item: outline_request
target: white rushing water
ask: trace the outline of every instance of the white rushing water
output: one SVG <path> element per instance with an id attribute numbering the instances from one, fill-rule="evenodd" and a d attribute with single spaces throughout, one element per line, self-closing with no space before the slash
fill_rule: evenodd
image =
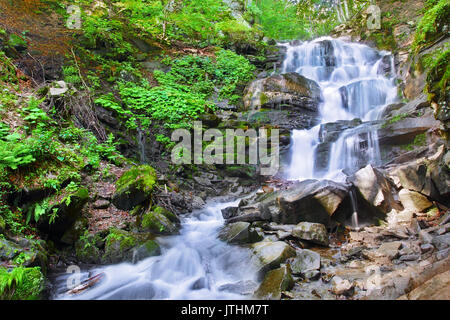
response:
<path id="1" fill-rule="evenodd" d="M 324 172 L 315 172 L 314 167 L 316 159 L 316 148 L 320 144 L 319 133 L 322 124 L 358 118 L 364 121 L 371 121 L 379 119 L 381 113 L 385 106 L 395 101 L 397 97 L 397 90 L 395 85 L 393 60 L 387 52 L 379 52 L 364 45 L 344 41 L 327 37 L 323 37 L 297 46 L 285 44 L 287 51 L 286 58 L 283 64 L 282 72 L 296 72 L 317 82 L 322 90 L 323 102 L 320 107 L 320 124 L 310 130 L 295 130 L 292 135 L 291 161 L 287 173 L 288 179 L 299 180 L 314 178 L 324 178 L 338 181 L 346 179 L 343 170 L 356 170 L 370 163 L 377 164 L 380 159 L 377 131 L 369 125 L 364 125 L 344 131 L 332 146 L 328 162 L 328 169 Z M 387 75 L 379 70 L 387 60 L 390 65 L 391 74 Z"/>
<path id="2" fill-rule="evenodd" d="M 159 239 L 162 251 L 162 255 L 148 258 L 136 264 L 130 264 L 126 263 L 98 268 L 85 273 L 81 276 L 86 279 L 91 276 L 103 273 L 103 279 L 95 286 L 78 295 L 67 294 L 68 289 L 66 285 L 69 274 L 63 274 L 58 277 L 55 282 L 58 288 L 55 299 L 183 299 L 189 300 L 194 299 L 204 300 L 217 299 L 244 299 L 249 297 L 223 289 L 223 285 L 234 284 L 240 281 L 255 281 L 256 272 L 249 264 L 249 250 L 227 244 L 217 238 L 218 231 L 224 222 L 222 216 L 221 209 L 231 206 L 238 206 L 238 201 L 228 203 L 212 204 L 205 209 L 194 213 L 183 221 L 183 225 L 180 235 L 172 236 Z"/>

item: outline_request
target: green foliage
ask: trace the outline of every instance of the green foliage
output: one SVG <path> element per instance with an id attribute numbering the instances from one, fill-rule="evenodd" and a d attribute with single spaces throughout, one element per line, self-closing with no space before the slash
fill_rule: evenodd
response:
<path id="1" fill-rule="evenodd" d="M 308 36 L 305 26 L 305 21 L 300 18 L 297 14 L 297 6 L 289 1 L 285 0 L 276 1 L 272 0 L 259 0 L 261 1 L 256 1 L 251 5 L 249 9 L 256 18 L 257 22 L 262 26 L 263 32 L 265 35 L 273 39 L 288 40 L 303 38 Z"/>
<path id="2" fill-rule="evenodd" d="M 252 79 L 255 68 L 246 58 L 228 50 L 220 50 L 217 54 L 217 61 L 214 70 L 215 82 L 221 86 L 219 93 L 221 98 L 230 98 L 232 103 L 236 103 L 238 98 L 236 94 L 239 86 L 244 86 Z"/>
<path id="3" fill-rule="evenodd" d="M 403 147 L 403 149 L 408 150 L 406 151 L 411 151 L 415 149 L 417 147 L 425 146 L 426 144 L 426 134 L 424 133 L 416 136 L 413 142 Z"/>
<path id="4" fill-rule="evenodd" d="M 5 267 L 0 267 L 0 300 L 36 300 L 40 298 L 44 285 L 44 278 L 39 267 L 30 268 L 18 267 L 9 272 Z"/>
<path id="5" fill-rule="evenodd" d="M 393 117 L 387 121 L 382 125 L 382 128 L 386 128 L 389 125 L 394 124 L 408 117 L 408 115 L 407 113 L 404 113 L 397 115 Z"/>
<path id="6" fill-rule="evenodd" d="M 450 15 L 450 2 L 447 0 L 441 0 L 437 1 L 428 1 L 427 6 L 432 8 L 427 10 L 417 26 L 414 42 L 412 46 L 416 51 L 425 46 L 431 43 L 437 39 L 444 32 L 444 27 L 447 25 L 448 28 L 448 18 Z M 434 6 L 430 6 L 434 4 Z"/>
<path id="7" fill-rule="evenodd" d="M 164 126 L 171 129 L 182 128 L 190 128 L 192 125 L 191 120 L 196 118 L 201 114 L 205 112 L 208 106 L 212 107 L 205 99 L 204 94 L 195 93 L 182 90 L 171 87 L 161 86 L 150 88 L 146 86 L 138 86 L 132 83 L 128 83 L 121 86 L 120 90 L 121 98 L 126 106 L 136 112 L 144 113 L 150 115 L 152 119 L 164 122 Z"/>
<path id="8" fill-rule="evenodd" d="M 448 93 L 447 85 L 450 78 L 450 52 L 449 45 L 447 44 L 442 48 L 440 48 L 433 52 L 423 57 L 423 63 L 424 67 L 428 70 L 427 76 L 427 80 L 426 91 L 428 92 L 430 100 L 434 101 L 445 100 Z"/>

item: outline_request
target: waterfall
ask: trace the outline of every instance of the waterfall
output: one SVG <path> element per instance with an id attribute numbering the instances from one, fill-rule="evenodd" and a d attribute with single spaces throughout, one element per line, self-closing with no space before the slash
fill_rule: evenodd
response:
<path id="1" fill-rule="evenodd" d="M 103 279 L 99 284 L 80 294 L 76 295 L 67 294 L 67 277 L 71 274 L 61 274 L 56 281 L 58 286 L 53 299 L 79 299 L 86 300 L 99 299 L 103 300 L 108 299 L 197 299 L 201 300 L 218 299 L 231 299 L 238 300 L 250 298 L 237 293 L 233 289 L 237 283 L 256 282 L 257 270 L 249 265 L 250 255 L 249 250 L 236 246 L 231 246 L 217 238 L 218 231 L 224 222 L 221 209 L 231 206 L 237 206 L 241 199 L 228 203 L 212 204 L 184 219 L 182 229 L 179 235 L 158 238 L 162 251 L 160 256 L 150 257 L 135 264 L 125 263 L 97 268 L 81 274 L 81 279 L 87 279 L 93 275 L 104 274 Z"/>
<path id="2" fill-rule="evenodd" d="M 385 106 L 395 101 L 397 97 L 395 82 L 392 56 L 387 52 L 375 50 L 367 46 L 328 37 L 324 37 L 296 46 L 283 44 L 287 50 L 286 56 L 282 66 L 282 72 L 296 72 L 317 82 L 321 88 L 324 100 L 319 109 L 321 122 L 319 126 L 343 120 L 361 119 L 364 123 L 360 126 L 344 130 L 330 148 L 327 169 L 318 173 L 311 164 L 316 162 L 318 146 L 322 141 L 317 137 L 318 127 L 307 130 L 294 130 L 292 135 L 291 160 L 287 173 L 287 178 L 293 180 L 299 180 L 311 178 L 325 178 L 335 180 L 345 179 L 345 175 L 353 172 L 369 164 L 378 164 L 380 160 L 380 154 L 375 120 L 379 118 Z"/>

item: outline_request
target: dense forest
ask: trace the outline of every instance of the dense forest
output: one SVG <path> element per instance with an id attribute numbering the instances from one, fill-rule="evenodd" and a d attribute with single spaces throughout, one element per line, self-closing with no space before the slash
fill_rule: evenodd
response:
<path id="1" fill-rule="evenodd" d="M 449 0 L 374 1 L 354 0 L 0 0 L 0 300 L 73 299 L 288 299 L 449 299 L 449 232 L 450 154 L 448 150 L 449 90 Z M 275 153 L 274 134 L 279 138 L 280 171 L 264 176 L 260 163 L 251 163 L 252 138 L 231 138 L 231 146 L 242 144 L 244 163 L 237 163 L 239 148 L 217 152 L 234 130 L 262 132 L 271 135 L 269 151 Z M 179 149 L 173 132 L 196 133 L 196 123 L 202 123 L 200 151 L 190 156 L 191 147 Z M 145 267 L 151 269 L 147 278 L 131 278 Z M 173 161 L 189 154 L 190 163 Z M 212 149 L 216 162 L 205 162 Z M 112 287 L 105 278 L 123 284 Z M 129 279 L 116 278 L 121 274 L 131 274 Z"/>

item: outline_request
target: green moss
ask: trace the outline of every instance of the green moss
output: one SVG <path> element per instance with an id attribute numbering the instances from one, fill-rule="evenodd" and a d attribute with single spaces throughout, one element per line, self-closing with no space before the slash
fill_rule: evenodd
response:
<path id="1" fill-rule="evenodd" d="M 120 250 L 124 251 L 134 247 L 137 243 L 137 239 L 129 234 L 128 232 L 114 228 L 112 229 L 111 229 L 109 234 L 106 239 L 106 251 L 108 251 L 108 248 L 112 246 L 113 244 L 118 242 L 120 245 Z"/>
<path id="2" fill-rule="evenodd" d="M 132 187 L 145 193 L 151 193 L 155 184 L 157 179 L 156 172 L 151 166 L 147 165 L 143 165 L 141 166 L 135 167 L 124 173 L 120 179 L 116 182 L 116 186 L 117 192 L 120 192 Z"/>
<path id="3" fill-rule="evenodd" d="M 382 125 L 382 128 L 386 128 L 389 125 L 394 124 L 408 117 L 408 115 L 407 113 L 404 113 L 397 115 L 393 117 L 387 121 Z"/>
<path id="4" fill-rule="evenodd" d="M 2 216 L 0 216 L 0 233 L 3 233 L 6 227 L 6 223 Z"/>
<path id="5" fill-rule="evenodd" d="M 417 28 L 413 45 L 413 49 L 417 51 L 421 48 L 431 43 L 437 39 L 441 34 L 444 30 L 444 26 L 448 24 L 448 18 L 450 15 L 450 2 L 447 0 L 440 0 L 439 2 L 433 1 L 434 5 L 430 9 L 426 11 L 423 17 L 420 21 Z"/>
<path id="6" fill-rule="evenodd" d="M 157 206 L 158 207 L 153 207 L 151 211 L 147 212 L 142 218 L 141 227 L 150 231 L 154 233 L 167 234 L 171 234 L 177 232 L 177 225 L 179 221 L 178 217 L 173 213 L 161 207 Z"/>
<path id="7" fill-rule="evenodd" d="M 403 147 L 403 149 L 410 151 L 414 150 L 415 147 L 418 147 L 425 146 L 426 142 L 426 134 L 424 133 L 416 136 L 413 142 Z"/>
<path id="8" fill-rule="evenodd" d="M 0 299 L 5 300 L 36 300 L 41 298 L 41 295 L 44 288 L 44 277 L 39 267 L 29 268 L 18 267 L 10 271 L 0 266 Z"/>

